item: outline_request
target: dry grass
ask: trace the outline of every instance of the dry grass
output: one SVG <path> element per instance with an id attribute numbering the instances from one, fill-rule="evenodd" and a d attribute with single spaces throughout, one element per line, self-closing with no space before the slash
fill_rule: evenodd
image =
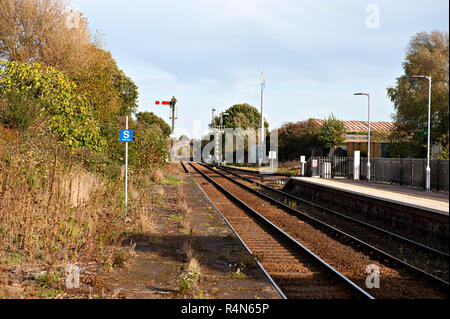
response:
<path id="1" fill-rule="evenodd" d="M 180 292 L 184 293 L 196 288 L 201 274 L 201 267 L 199 262 L 192 248 L 192 233 L 188 239 L 183 245 L 183 251 L 185 254 L 188 262 L 184 266 L 179 276 L 179 286 Z"/>
<path id="2" fill-rule="evenodd" d="M 50 266 L 87 261 L 101 257 L 106 257 L 112 253 L 105 245 L 117 242 L 123 226 L 120 211 L 121 204 L 119 200 L 114 200 L 119 192 L 114 184 L 106 185 L 100 182 L 101 178 L 83 170 L 82 163 L 75 163 L 71 157 L 71 152 L 56 148 L 45 157 L 26 156 L 17 144 L 14 148 L 4 148 L 0 163 L 0 245 L 3 259 L 13 255 L 22 257 L 23 261 L 38 262 Z"/>
<path id="3" fill-rule="evenodd" d="M 175 209 L 176 211 L 182 218 L 179 219 L 182 227 L 190 232 L 192 232 L 191 225 L 191 216 L 192 210 L 187 203 L 186 198 L 186 196 L 183 189 L 183 185 L 178 185 L 177 190 L 176 204 Z"/>
<path id="4" fill-rule="evenodd" d="M 156 228 L 155 219 L 153 214 L 151 208 L 142 207 L 138 209 L 139 211 L 140 230 L 141 230 L 143 234 L 150 234 L 154 232 Z"/>
<path id="5" fill-rule="evenodd" d="M 156 183 L 162 183 L 166 180 L 164 171 L 162 169 L 158 168 L 155 168 L 151 170 L 149 174 L 151 180 Z"/>

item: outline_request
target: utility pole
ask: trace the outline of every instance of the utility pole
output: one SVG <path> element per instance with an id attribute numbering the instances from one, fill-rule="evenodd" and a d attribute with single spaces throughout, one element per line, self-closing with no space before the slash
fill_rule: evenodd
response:
<path id="1" fill-rule="evenodd" d="M 261 72 L 261 128 L 260 139 L 258 157 L 259 164 L 260 168 L 262 166 L 265 150 L 265 136 L 264 119 L 263 115 L 264 103 L 264 92 L 265 84 L 263 72 Z"/>

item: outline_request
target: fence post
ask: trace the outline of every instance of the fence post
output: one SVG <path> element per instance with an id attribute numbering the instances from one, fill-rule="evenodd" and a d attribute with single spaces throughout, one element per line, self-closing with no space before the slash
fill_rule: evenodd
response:
<path id="1" fill-rule="evenodd" d="M 414 162 L 412 158 L 411 160 L 411 187 L 415 186 L 414 185 L 413 181 L 414 177 L 414 168 L 413 170 Z"/>
<path id="2" fill-rule="evenodd" d="M 400 185 L 403 185 L 403 163 L 404 163 L 403 159 L 400 159 Z"/>
<path id="3" fill-rule="evenodd" d="M 436 166 L 437 166 L 437 191 L 440 191 L 440 184 L 439 186 L 440 182 L 439 176 L 440 174 L 440 160 L 436 160 L 437 164 Z"/>

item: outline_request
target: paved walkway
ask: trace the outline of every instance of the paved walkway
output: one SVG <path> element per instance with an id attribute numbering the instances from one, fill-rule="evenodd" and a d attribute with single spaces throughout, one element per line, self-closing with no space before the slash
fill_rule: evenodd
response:
<path id="1" fill-rule="evenodd" d="M 333 188 L 352 192 L 366 196 L 368 196 L 399 203 L 405 205 L 429 210 L 440 214 L 449 215 L 449 194 L 442 192 L 427 192 L 424 190 L 409 188 L 397 185 L 377 183 L 369 183 L 366 181 L 355 181 L 347 179 L 330 179 L 301 177 L 292 177 L 296 179 Z"/>

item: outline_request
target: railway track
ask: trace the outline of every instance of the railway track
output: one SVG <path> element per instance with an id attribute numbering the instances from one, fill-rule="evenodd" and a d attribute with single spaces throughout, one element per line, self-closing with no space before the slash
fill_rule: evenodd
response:
<path id="1" fill-rule="evenodd" d="M 259 182 L 254 179 L 237 174 L 227 169 L 222 169 L 228 174 L 235 178 L 243 180 L 245 185 L 261 192 L 279 201 L 286 203 L 311 216 L 332 225 L 363 240 L 395 257 L 424 270 L 444 280 L 448 279 L 449 271 L 449 254 L 387 230 L 341 213 L 331 209 L 306 200 Z"/>
<path id="2" fill-rule="evenodd" d="M 251 254 L 256 257 L 263 270 L 278 290 L 283 298 L 322 298 L 345 299 L 354 298 L 373 299 L 373 297 L 306 248 L 260 214 L 223 188 L 200 169 L 190 163 L 191 171 L 182 163 L 183 169 L 187 172 L 191 173 L 208 196 L 214 198 L 214 204 L 222 214 L 226 221 L 242 241 Z"/>
<path id="3" fill-rule="evenodd" d="M 197 165 L 196 169 L 206 175 L 226 191 L 245 203 L 285 232 L 292 238 L 326 262 L 348 279 L 377 298 L 448 298 L 448 282 L 404 262 L 362 241 L 335 228 L 315 220 L 309 216 L 299 216 L 297 211 L 288 206 L 250 188 L 215 170 Z M 381 272 L 382 284 L 380 289 L 367 289 L 366 284 L 367 275 L 365 271 L 368 265 L 378 267 Z"/>

